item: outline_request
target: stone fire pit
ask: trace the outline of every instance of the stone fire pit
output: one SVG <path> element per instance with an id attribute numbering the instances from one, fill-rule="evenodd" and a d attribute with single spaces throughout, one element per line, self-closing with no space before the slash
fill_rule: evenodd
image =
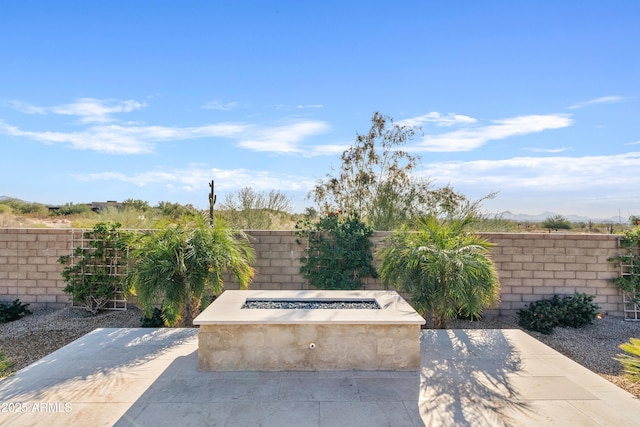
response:
<path id="1" fill-rule="evenodd" d="M 426 322 L 397 292 L 389 291 L 230 291 L 225 292 L 193 321 L 200 326 L 198 358 L 200 370 L 232 371 L 245 370 L 267 371 L 290 370 L 412 370 L 420 368 L 420 326 Z M 257 304 L 258 308 L 249 308 Z"/>

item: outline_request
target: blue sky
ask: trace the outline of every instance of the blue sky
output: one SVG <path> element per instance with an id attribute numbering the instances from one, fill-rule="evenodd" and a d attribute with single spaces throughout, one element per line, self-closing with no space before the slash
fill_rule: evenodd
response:
<path id="1" fill-rule="evenodd" d="M 423 157 L 416 173 L 431 178 L 435 186 L 450 185 L 474 199 L 496 191 L 499 196 L 483 205 L 489 212 L 539 213 L 545 211 L 601 217 L 640 214 L 640 25 L 640 2 L 633 0 L 502 1 L 498 0 L 404 1 L 72 1 L 2 1 L 0 12 L 0 195 L 53 204 L 132 199 L 188 203 L 206 209 L 209 182 L 214 178 L 219 202 L 242 187 L 286 192 L 298 212 L 313 202 L 304 198 L 316 180 L 340 165 L 339 154 L 367 129 L 376 110 L 401 122 L 420 125 L 425 133 L 411 143 L 408 150 Z"/>

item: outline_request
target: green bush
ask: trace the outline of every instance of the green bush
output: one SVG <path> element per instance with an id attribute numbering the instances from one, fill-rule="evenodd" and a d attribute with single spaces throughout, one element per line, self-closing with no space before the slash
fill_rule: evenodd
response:
<path id="1" fill-rule="evenodd" d="M 517 313 L 519 318 L 518 323 L 521 326 L 526 329 L 536 331 L 545 334 L 550 334 L 557 325 L 558 325 L 559 311 L 556 305 L 550 300 L 540 300 L 535 302 L 530 303 L 525 310 L 519 310 Z"/>
<path id="2" fill-rule="evenodd" d="M 12 303 L 0 303 L 0 323 L 5 323 L 16 320 L 25 315 L 33 313 L 27 308 L 30 305 L 26 303 L 20 303 L 19 299 L 15 299 Z"/>
<path id="3" fill-rule="evenodd" d="M 597 317 L 599 306 L 593 303 L 594 296 L 579 293 L 575 293 L 572 297 L 564 297 L 557 302 L 560 311 L 559 322 L 560 326 L 564 326 L 577 328 L 591 324 L 596 317 Z"/>
<path id="4" fill-rule="evenodd" d="M 377 273 L 373 265 L 372 244 L 369 238 L 373 233 L 373 229 L 362 222 L 357 214 L 344 214 L 338 211 L 328 213 L 314 222 L 309 219 L 296 224 L 297 243 L 302 245 L 304 238 L 308 244 L 305 250 L 305 256 L 301 258 L 301 264 L 300 271 L 305 279 L 313 286 L 319 289 L 342 290 L 361 289 L 364 284 L 362 279 L 366 277 L 377 277 Z"/>
<path id="5" fill-rule="evenodd" d="M 577 293 L 572 296 L 563 296 L 555 295 L 550 299 L 537 301 L 528 305 L 526 309 L 518 311 L 518 324 L 527 330 L 531 330 L 546 334 L 551 334 L 556 326 L 564 326 L 578 328 L 592 323 L 597 316 L 599 307 L 593 303 L 594 296 Z"/>
<path id="6" fill-rule="evenodd" d="M 615 359 L 621 362 L 629 379 L 635 382 L 640 382 L 640 339 L 631 337 L 629 342 L 620 345 L 619 348 L 628 354 L 622 354 Z"/>
<path id="7" fill-rule="evenodd" d="M 150 317 L 144 316 L 140 319 L 142 328 L 155 328 L 164 327 L 165 325 L 164 319 L 162 317 L 162 309 L 155 307 Z"/>

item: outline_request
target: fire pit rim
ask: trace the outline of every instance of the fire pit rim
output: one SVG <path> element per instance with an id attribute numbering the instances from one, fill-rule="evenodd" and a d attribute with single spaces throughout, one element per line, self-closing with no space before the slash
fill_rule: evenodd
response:
<path id="1" fill-rule="evenodd" d="M 416 324 L 423 325 L 425 321 L 396 291 L 373 291 L 369 290 L 353 291 L 325 291 L 317 290 L 295 291 L 265 290 L 226 290 L 194 320 L 194 324 L 199 326 L 221 324 Z M 308 300 L 355 300 L 374 299 L 382 309 L 374 310 L 326 309 L 268 309 L 252 310 L 240 309 L 247 299 L 270 299 L 268 298 L 283 299 Z"/>

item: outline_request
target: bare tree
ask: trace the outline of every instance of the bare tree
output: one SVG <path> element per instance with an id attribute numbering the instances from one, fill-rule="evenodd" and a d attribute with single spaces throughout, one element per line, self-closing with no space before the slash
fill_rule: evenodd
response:
<path id="1" fill-rule="evenodd" d="M 291 207 L 291 203 L 289 198 L 283 193 L 277 190 L 272 190 L 268 193 L 257 191 L 249 187 L 243 187 L 235 193 L 228 194 L 222 204 L 220 209 L 231 223 L 235 226 L 242 229 L 268 229 L 272 222 L 273 215 L 290 213 Z"/>
<path id="2" fill-rule="evenodd" d="M 401 147 L 414 138 L 419 129 L 415 127 L 394 123 L 392 118 L 375 112 L 371 120 L 371 129 L 365 134 L 357 134 L 355 143 L 342 153 L 342 163 L 337 176 L 328 173 L 325 179 L 318 182 L 309 195 L 322 210 L 341 209 L 347 212 L 354 212 L 367 221 L 377 230 L 388 230 L 396 227 L 410 216 L 417 212 L 426 201 L 426 195 L 430 184 L 428 180 L 420 180 L 413 177 L 411 172 L 417 165 L 419 157 L 402 150 Z"/>

